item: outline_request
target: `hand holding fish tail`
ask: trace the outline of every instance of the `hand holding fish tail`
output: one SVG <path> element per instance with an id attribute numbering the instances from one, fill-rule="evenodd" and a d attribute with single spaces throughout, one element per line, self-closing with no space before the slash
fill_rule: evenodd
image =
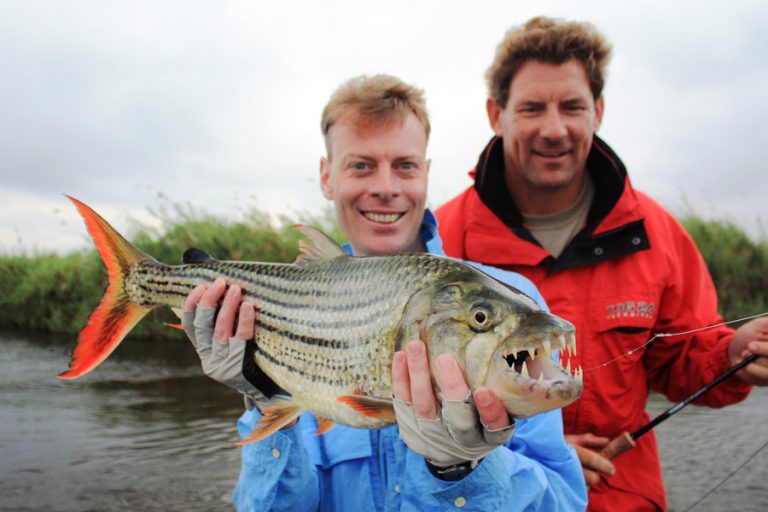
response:
<path id="1" fill-rule="evenodd" d="M 467 473 L 484 457 L 511 438 L 514 431 L 514 423 L 510 419 L 499 398 L 489 389 L 479 389 L 477 410 L 462 372 L 451 354 L 442 354 L 437 361 L 437 373 L 442 399 L 442 403 L 436 398 L 433 390 L 426 350 L 420 339 L 409 342 L 406 352 L 396 352 L 393 362 L 393 382 L 394 406 L 401 437 L 410 449 L 424 456 L 430 464 L 438 468 L 446 468 L 467 463 Z M 442 475 L 442 470 L 437 469 L 437 476 Z"/>
<path id="2" fill-rule="evenodd" d="M 255 313 L 254 307 L 250 303 L 241 302 L 242 296 L 240 288 L 235 285 L 228 288 L 224 280 L 220 278 L 215 280 L 211 286 L 200 285 L 189 294 L 184 304 L 182 322 L 185 331 L 197 350 L 205 374 L 218 382 L 244 393 L 254 404 L 265 403 L 280 389 L 253 363 L 253 355 L 249 353 L 249 341 L 254 337 Z M 236 316 L 238 321 L 234 334 Z"/>
<path id="3" fill-rule="evenodd" d="M 606 447 L 611 442 L 609 438 L 595 435 L 591 433 L 586 433 L 582 434 L 573 434 L 565 436 L 566 442 L 574 448 L 581 463 L 584 476 L 588 487 L 593 486 L 600 482 L 602 476 L 610 476 L 614 475 L 616 470 L 610 460 L 600 454 L 599 450 Z"/>
<path id="4" fill-rule="evenodd" d="M 768 317 L 764 316 L 755 319 L 743 325 L 736 330 L 729 346 L 728 353 L 732 366 L 736 365 L 745 358 L 752 354 L 758 354 L 758 358 L 736 374 L 742 381 L 759 386 L 768 386 Z"/>

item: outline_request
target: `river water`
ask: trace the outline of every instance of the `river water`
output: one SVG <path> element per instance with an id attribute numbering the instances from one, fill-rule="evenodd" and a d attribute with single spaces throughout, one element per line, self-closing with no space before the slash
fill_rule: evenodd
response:
<path id="1" fill-rule="evenodd" d="M 59 336 L 0 333 L 0 512 L 97 511 L 207 511 L 232 509 L 228 500 L 239 471 L 239 451 L 231 443 L 237 439 L 235 420 L 243 409 L 239 395 L 203 376 L 195 353 L 180 332 L 178 342 L 156 342 L 128 339 L 115 353 L 92 373 L 75 381 L 61 381 L 55 376 L 66 369 L 74 339 Z M 768 441 L 768 389 L 756 389 L 746 402 L 719 411 L 690 406 L 657 428 L 671 510 L 683 512 Z M 768 448 L 692 510 L 697 511 L 739 510 L 743 512 L 768 510 Z M 653 395 L 648 409 L 656 414 L 670 405 Z"/>

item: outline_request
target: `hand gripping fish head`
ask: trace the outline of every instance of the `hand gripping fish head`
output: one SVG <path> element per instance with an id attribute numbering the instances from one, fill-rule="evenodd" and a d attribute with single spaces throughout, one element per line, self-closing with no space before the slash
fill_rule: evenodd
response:
<path id="1" fill-rule="evenodd" d="M 575 351 L 575 329 L 570 322 L 542 310 L 537 303 L 518 290 L 498 281 L 470 266 L 466 266 L 454 280 L 447 279 L 415 294 L 407 307 L 401 344 L 419 336 L 428 346 L 432 375 L 436 375 L 435 361 L 439 355 L 446 352 L 453 353 L 463 370 L 472 390 L 484 385 L 491 388 L 501 399 L 510 415 L 523 418 L 570 404 L 580 396 L 582 388 L 581 372 L 578 368 L 573 375 L 570 369 L 562 366 L 558 349 L 562 352 Z"/>

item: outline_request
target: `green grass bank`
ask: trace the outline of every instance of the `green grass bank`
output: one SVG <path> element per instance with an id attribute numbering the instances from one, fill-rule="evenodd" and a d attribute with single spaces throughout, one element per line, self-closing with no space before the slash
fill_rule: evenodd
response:
<path id="1" fill-rule="evenodd" d="M 0 255 L 0 312 L 0 327 L 74 334 L 84 325 L 88 315 L 96 306 L 106 286 L 106 273 L 95 249 L 85 249 L 69 254 Z M 160 261 L 171 264 L 179 263 L 182 253 L 189 247 L 197 247 L 220 259 L 289 262 L 296 258 L 299 234 L 292 226 L 297 222 L 317 226 L 338 240 L 342 238 L 330 210 L 319 216 L 304 216 L 298 219 L 284 218 L 274 221 L 266 214 L 254 209 L 244 214 L 240 220 L 221 218 L 177 206 L 169 210 L 153 212 L 161 221 L 161 231 L 139 225 L 131 242 Z M 742 229 L 728 222 L 703 220 L 695 216 L 687 216 L 681 221 L 697 243 L 709 267 L 718 290 L 722 315 L 728 320 L 768 311 L 768 242 L 751 240 Z M 155 312 L 139 324 L 131 335 L 166 339 L 178 337 L 179 333 L 162 325 L 163 321 L 175 321 L 171 312 L 164 309 Z"/>

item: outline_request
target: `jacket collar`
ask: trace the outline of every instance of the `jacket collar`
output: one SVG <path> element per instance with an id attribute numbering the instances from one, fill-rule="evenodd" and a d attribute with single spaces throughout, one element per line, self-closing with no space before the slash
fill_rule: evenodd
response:
<path id="1" fill-rule="evenodd" d="M 512 251 L 510 246 L 496 254 L 495 264 L 520 264 L 537 265 L 546 260 L 551 271 L 579 266 L 615 257 L 649 247 L 647 236 L 643 227 L 643 213 L 634 190 L 631 186 L 625 166 L 611 148 L 596 135 L 587 160 L 587 169 L 595 184 L 595 199 L 588 215 L 587 224 L 558 259 L 554 259 L 542 248 L 523 224 L 522 216 L 509 193 L 504 180 L 503 140 L 494 136 L 481 154 L 474 172 L 475 183 L 474 187 L 481 204 L 469 211 L 468 231 L 491 233 L 497 238 L 507 233 L 508 243 L 514 238 L 525 244 Z"/>

